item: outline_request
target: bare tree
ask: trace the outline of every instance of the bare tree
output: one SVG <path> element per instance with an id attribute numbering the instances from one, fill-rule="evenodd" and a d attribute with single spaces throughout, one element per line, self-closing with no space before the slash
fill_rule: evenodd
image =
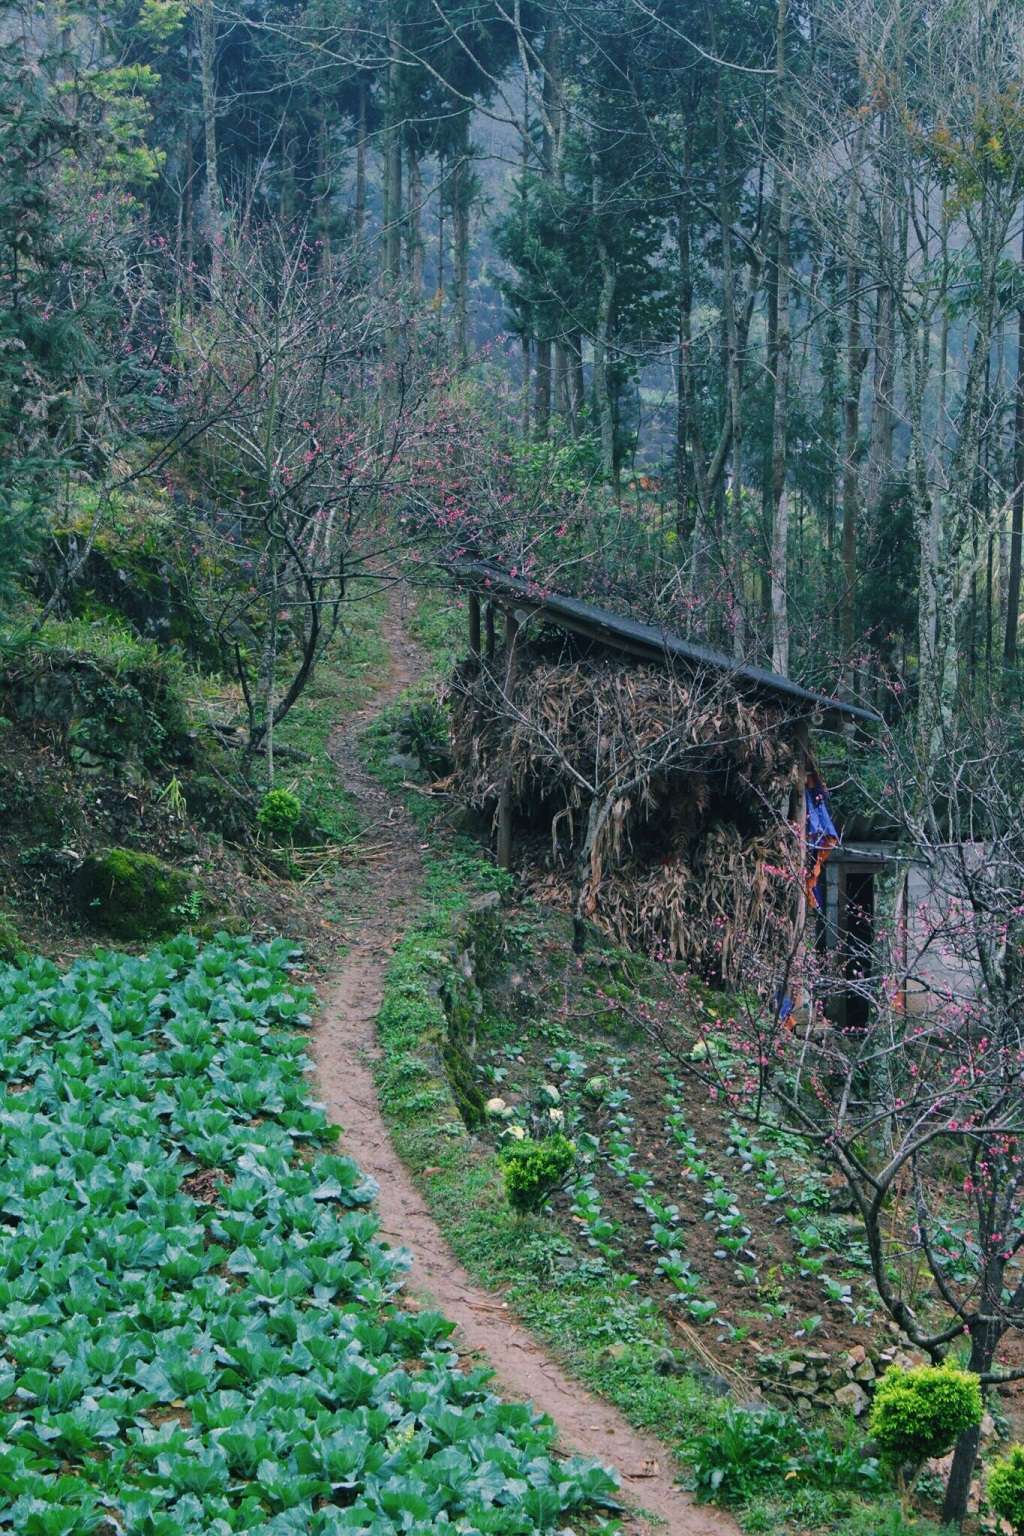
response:
<path id="1" fill-rule="evenodd" d="M 437 530 L 446 477 L 434 440 L 450 426 L 442 411 L 431 411 L 432 378 L 417 356 L 416 339 L 393 299 L 367 283 L 357 258 L 324 271 L 311 247 L 270 230 L 227 241 L 220 285 L 183 326 L 179 346 L 193 414 L 208 423 L 195 451 L 194 473 L 206 499 L 196 550 L 207 576 L 201 588 L 212 626 L 235 669 L 247 715 L 247 753 L 266 752 L 268 780 L 273 781 L 274 731 L 303 691 L 319 659 L 355 605 L 396 576 L 402 556 Z"/>

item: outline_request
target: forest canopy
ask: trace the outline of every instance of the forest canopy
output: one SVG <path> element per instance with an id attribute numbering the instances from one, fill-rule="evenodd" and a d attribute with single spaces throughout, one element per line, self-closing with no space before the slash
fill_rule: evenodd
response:
<path id="1" fill-rule="evenodd" d="M 145 3 L 114 7 L 6 5 L 0 76 L 0 240 L 6 294 L 0 408 L 4 582 L 29 578 L 46 538 L 72 523 L 80 535 L 53 587 L 75 582 L 75 562 L 127 485 L 169 493 L 187 544 L 207 537 L 261 571 L 261 598 L 320 518 L 307 580 L 332 602 L 300 642 L 309 656 L 339 617 L 345 575 L 394 547 L 483 552 L 551 584 L 589 592 L 901 717 L 910 705 L 926 756 L 958 709 L 1016 697 L 1024 454 L 1020 198 L 1024 173 L 1021 19 L 1016 5 L 819 0 L 496 3 Z M 396 539 L 373 520 L 386 508 Z"/>

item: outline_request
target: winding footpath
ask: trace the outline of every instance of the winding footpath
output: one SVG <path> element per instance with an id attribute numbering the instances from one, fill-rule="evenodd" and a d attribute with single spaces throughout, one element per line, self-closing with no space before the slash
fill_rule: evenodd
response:
<path id="1" fill-rule="evenodd" d="M 415 919 L 422 871 L 419 835 L 407 813 L 364 771 L 355 744 L 370 722 L 422 673 L 423 661 L 402 625 L 400 591 L 394 590 L 383 629 L 391 666 L 369 706 L 332 739 L 330 751 L 345 789 L 354 796 L 381 856 L 366 866 L 350 945 L 320 1015 L 313 1042 L 317 1086 L 331 1119 L 342 1125 L 345 1148 L 380 1185 L 378 1209 L 384 1239 L 410 1248 L 414 1256 L 410 1288 L 457 1324 L 463 1349 L 486 1358 L 496 1374 L 496 1389 L 510 1398 L 527 1399 L 557 1423 L 561 1448 L 616 1466 L 623 1478 L 624 1495 L 634 1508 L 625 1525 L 633 1532 L 668 1531 L 675 1536 L 737 1536 L 735 1523 L 714 1509 L 695 1506 L 673 1482 L 670 1453 L 656 1441 L 634 1430 L 618 1412 L 570 1379 L 518 1322 L 496 1294 L 480 1289 L 458 1264 L 393 1147 L 374 1092 L 373 1063 L 379 1053 L 374 1034 L 386 969 L 396 942 Z"/>

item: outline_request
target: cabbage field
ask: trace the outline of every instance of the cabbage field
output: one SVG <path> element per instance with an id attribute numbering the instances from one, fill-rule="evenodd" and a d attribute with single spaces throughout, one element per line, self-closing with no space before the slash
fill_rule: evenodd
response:
<path id="1" fill-rule="evenodd" d="M 294 975 L 291 946 L 222 937 L 205 947 L 183 936 L 142 958 L 100 952 L 62 972 L 41 958 L 0 970 L 0 1531 L 26 1536 L 330 1536 L 334 1533 L 525 1533 L 566 1527 L 611 1529 L 597 1511 L 615 1509 L 616 1479 L 605 1468 L 552 1455 L 553 1429 L 526 1405 L 502 1402 L 488 1390 L 486 1373 L 460 1362 L 443 1317 L 402 1307 L 399 1294 L 410 1258 L 378 1242 L 372 1186 L 351 1160 L 331 1150 L 335 1134 L 309 1095 L 304 1036 L 313 997 Z"/>

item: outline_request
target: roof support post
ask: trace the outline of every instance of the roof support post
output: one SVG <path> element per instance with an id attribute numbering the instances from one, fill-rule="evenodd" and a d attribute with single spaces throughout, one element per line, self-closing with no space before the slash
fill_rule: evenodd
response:
<path id="1" fill-rule="evenodd" d="M 792 993 L 795 1009 L 806 1009 L 808 1026 L 811 1022 L 810 1013 L 812 1000 L 803 981 L 805 967 L 807 944 L 806 928 L 808 911 L 807 892 L 808 852 L 806 799 L 806 786 L 809 761 L 809 724 L 804 718 L 797 724 L 796 739 L 796 761 L 791 801 L 791 818 L 795 841 L 794 854 L 797 872 L 797 890 L 794 919 L 794 933 L 792 951 L 792 970 L 794 974 Z"/>
<path id="2" fill-rule="evenodd" d="M 497 841 L 496 854 L 498 867 L 508 870 L 511 864 L 512 830 L 512 767 L 510 757 L 506 762 L 504 775 L 499 793 L 497 821 Z M 512 609 L 507 609 L 506 614 L 506 637 L 507 659 L 504 690 L 506 698 L 510 699 L 514 682 L 517 639 L 519 624 Z"/>
<path id="3" fill-rule="evenodd" d="M 475 592 L 471 592 L 469 596 L 469 644 L 471 656 L 479 658 L 481 649 L 481 609 L 479 595 Z"/>
<path id="4" fill-rule="evenodd" d="M 488 602 L 485 607 L 484 623 L 485 629 L 485 656 L 488 661 L 493 661 L 496 647 L 495 624 L 495 611 L 493 602 Z"/>

